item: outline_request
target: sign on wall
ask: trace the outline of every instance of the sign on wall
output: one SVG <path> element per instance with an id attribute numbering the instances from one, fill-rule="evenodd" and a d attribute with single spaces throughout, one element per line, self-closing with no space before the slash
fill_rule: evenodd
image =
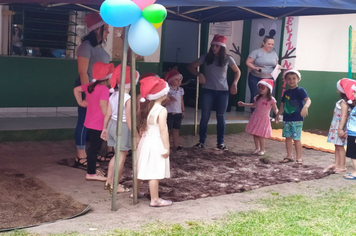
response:
<path id="1" fill-rule="evenodd" d="M 218 22 L 210 24 L 211 26 L 210 30 L 210 34 L 213 35 L 217 34 L 227 36 L 231 36 L 232 32 L 232 22 Z"/>

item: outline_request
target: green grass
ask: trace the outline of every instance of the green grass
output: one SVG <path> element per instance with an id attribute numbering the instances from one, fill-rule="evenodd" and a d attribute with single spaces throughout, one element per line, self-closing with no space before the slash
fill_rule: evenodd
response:
<path id="1" fill-rule="evenodd" d="M 286 197 L 279 196 L 278 194 L 271 194 L 271 198 L 259 200 L 256 203 L 263 206 L 263 210 L 256 210 L 247 212 L 229 213 L 224 217 L 211 223 L 203 222 L 188 221 L 183 224 L 169 224 L 159 221 L 144 226 L 138 231 L 118 229 L 106 235 L 130 235 L 134 236 L 145 235 L 170 235 L 174 236 L 189 235 L 356 235 L 356 196 L 354 186 L 348 189 L 337 191 L 331 189 L 327 192 L 317 197 L 311 197 L 300 195 L 294 195 Z M 19 231 L 5 234 L 7 236 L 29 236 L 23 231 Z"/>

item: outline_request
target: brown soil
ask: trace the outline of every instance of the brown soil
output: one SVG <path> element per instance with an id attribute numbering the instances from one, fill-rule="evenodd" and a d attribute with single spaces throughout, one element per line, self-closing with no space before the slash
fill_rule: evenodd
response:
<path id="1" fill-rule="evenodd" d="M 323 173 L 323 168 L 312 165 L 306 165 L 300 166 L 293 163 L 283 164 L 268 159 L 242 153 L 236 153 L 229 151 L 219 151 L 209 148 L 200 149 L 190 148 L 185 149 L 172 153 L 170 157 L 171 174 L 171 178 L 160 181 L 160 195 L 162 198 L 169 199 L 175 202 L 222 195 L 247 191 L 271 185 L 280 184 L 288 182 L 297 182 L 322 178 L 331 173 Z M 132 172 L 127 170 L 122 181 L 125 186 L 132 187 Z M 132 165 L 131 160 L 126 162 L 128 170 Z"/>
<path id="2" fill-rule="evenodd" d="M 47 222 L 50 222 L 71 217 L 84 211 L 88 206 L 77 201 L 70 197 L 60 193 L 55 192 L 53 188 L 51 188 L 41 181 L 34 177 L 28 176 L 22 173 L 8 169 L 0 169 L 0 190 L 1 188 L 0 195 L 0 230 L 36 225 Z"/>

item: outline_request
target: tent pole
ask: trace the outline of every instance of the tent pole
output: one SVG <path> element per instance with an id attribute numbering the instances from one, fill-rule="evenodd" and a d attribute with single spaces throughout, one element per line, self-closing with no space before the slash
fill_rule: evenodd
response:
<path id="1" fill-rule="evenodd" d="M 288 16 L 292 16 L 290 15 L 303 11 L 310 8 L 306 7 L 304 8 L 303 8 L 290 12 L 283 15 L 281 15 L 275 18 L 280 19 Z"/>
<path id="2" fill-rule="evenodd" d="M 190 17 L 177 13 L 174 11 L 167 9 L 166 8 L 167 12 L 168 12 L 176 15 L 193 21 L 198 21 L 198 20 L 191 17 Z"/>
<path id="3" fill-rule="evenodd" d="M 259 12 L 256 11 L 251 9 L 239 6 L 237 7 L 239 8 L 246 11 L 259 15 L 263 16 L 270 19 L 275 20 L 278 18 L 276 17 L 275 17 Z"/>
<path id="4" fill-rule="evenodd" d="M 197 133 L 197 127 L 198 111 L 198 107 L 199 89 L 199 77 L 197 78 L 196 87 L 196 97 L 195 112 L 194 129 L 194 134 L 196 137 Z M 198 26 L 198 59 L 200 56 L 200 52 L 201 34 L 201 23 L 199 23 Z"/>
<path id="5" fill-rule="evenodd" d="M 117 134 L 117 140 L 115 152 L 115 159 L 114 178 L 112 198 L 111 211 L 116 211 L 117 209 L 116 204 L 117 190 L 119 179 L 118 181 L 119 172 L 120 150 L 122 128 L 123 108 L 124 96 L 125 82 L 126 72 L 128 44 L 128 26 L 126 26 L 125 28 L 124 35 L 125 33 L 124 38 L 123 53 L 121 63 L 121 70 L 120 81 L 118 110 L 117 125 L 116 136 Z"/>
<path id="6" fill-rule="evenodd" d="M 201 11 L 212 9 L 220 7 L 218 6 L 211 6 L 209 7 L 205 7 L 192 10 L 191 10 L 181 13 L 183 15 L 196 12 Z"/>
<path id="7" fill-rule="evenodd" d="M 88 9 L 94 12 L 101 12 L 99 10 L 86 6 L 82 4 L 76 3 L 75 4 L 75 5 Z"/>
<path id="8" fill-rule="evenodd" d="M 136 93 L 137 95 L 136 88 L 136 57 L 135 53 L 131 50 L 130 49 L 131 55 L 131 66 L 130 64 L 131 72 L 131 116 L 132 122 L 131 122 L 132 144 L 132 156 L 133 182 L 133 203 L 135 206 L 138 202 L 137 201 L 137 154 L 136 156 L 137 144 L 136 136 L 137 118 L 136 120 L 137 115 L 136 110 L 137 112 Z"/>

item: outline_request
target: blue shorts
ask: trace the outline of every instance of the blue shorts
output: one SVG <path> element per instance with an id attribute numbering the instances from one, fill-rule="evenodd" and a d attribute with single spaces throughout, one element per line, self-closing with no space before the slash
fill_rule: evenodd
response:
<path id="1" fill-rule="evenodd" d="M 283 124 L 283 129 L 282 136 L 287 138 L 291 137 L 294 140 L 300 140 L 301 138 L 301 133 L 303 125 L 303 121 L 284 121 Z"/>

